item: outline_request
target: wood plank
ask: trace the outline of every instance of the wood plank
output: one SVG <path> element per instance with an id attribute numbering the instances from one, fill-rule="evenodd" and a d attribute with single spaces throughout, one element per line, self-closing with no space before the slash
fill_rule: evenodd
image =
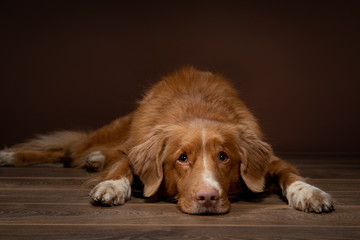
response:
<path id="1" fill-rule="evenodd" d="M 315 178 L 348 179 L 358 179 L 360 175 L 360 156 L 354 155 L 320 155 L 316 156 L 306 155 L 302 155 L 296 156 L 285 156 L 284 158 L 296 166 L 302 176 L 306 177 Z"/>
<path id="2" fill-rule="evenodd" d="M 77 189 L 69 190 L 50 190 L 46 189 L 42 190 L 34 189 L 36 190 L 30 189 L 4 189 L 0 191 L 0 203 L 62 203 L 60 202 L 67 203 L 90 203 L 89 190 L 87 189 L 81 190 Z"/>
<path id="3" fill-rule="evenodd" d="M 341 164 L 348 164 L 355 163 L 359 164 L 360 159 L 360 155 L 359 153 L 351 154 L 343 153 L 336 154 L 338 153 L 308 153 L 310 154 L 303 153 L 297 154 L 299 153 L 280 153 L 276 155 L 280 157 L 280 158 L 293 163 L 320 164 L 330 163 Z"/>
<path id="4" fill-rule="evenodd" d="M 297 168 L 301 176 L 310 178 L 319 179 L 325 179 L 323 178 L 332 179 L 358 179 L 360 175 L 360 166 L 344 166 L 328 165 L 324 166 L 304 165 L 298 165 Z"/>
<path id="5" fill-rule="evenodd" d="M 89 196 L 89 189 L 67 189 L 63 190 L 41 189 L 42 190 L 34 189 L 2 189 L 0 192 L 0 203 L 52 203 L 54 204 L 59 203 L 68 204 L 72 203 L 81 204 L 91 204 L 91 200 Z M 132 196 L 130 200 L 126 204 L 141 203 L 152 203 L 156 202 L 160 204 L 168 202 L 145 198 L 137 197 Z"/>
<path id="6" fill-rule="evenodd" d="M 329 192 L 333 198 L 334 198 L 337 205 L 359 205 L 360 203 L 360 192 Z"/>
<path id="7" fill-rule="evenodd" d="M 282 205 L 287 204 L 286 200 L 285 200 L 278 195 L 274 194 L 263 194 L 259 193 L 261 194 L 253 194 L 249 196 L 236 198 L 235 200 L 237 200 L 240 204 L 244 203 L 245 204 L 254 204 L 275 205 Z M 334 199 L 336 203 L 336 205 L 359 205 L 360 203 L 360 192 L 356 191 L 328 191 L 328 192 Z"/>
<path id="8" fill-rule="evenodd" d="M 346 227 L 351 226 L 360 226 L 360 206 L 337 206 L 336 211 L 325 214 L 320 214 L 306 213 L 295 210 L 287 206 L 233 204 L 230 213 L 224 215 L 208 216 L 186 215 L 176 208 L 174 204 L 153 204 L 149 203 L 143 204 L 126 204 L 122 206 L 114 207 L 99 207 L 88 204 L 0 204 L 0 225 L 25 224 L 41 225 L 46 224 L 80 224 L 84 223 L 89 224 L 105 225 L 109 224 L 142 225 L 167 225 L 171 223 L 178 225 L 199 225 L 216 226 L 220 225 L 229 226 L 243 226 L 247 225 L 260 226 L 280 225 L 289 226 L 342 226 Z"/>
<path id="9" fill-rule="evenodd" d="M 335 191 L 360 191 L 360 179 L 308 179 L 307 182 L 323 190 L 328 192 Z"/>
<path id="10" fill-rule="evenodd" d="M 84 225 L 62 225 L 54 226 L 48 225 L 42 226 L 22 225 L 0 226 L 1 237 L 3 240 L 14 239 L 41 239 L 54 240 L 65 239 L 69 240 L 74 239 L 105 239 L 109 240 L 114 239 L 204 239 L 311 239 L 315 240 L 320 239 L 337 239 L 356 240 L 360 238 L 360 227 L 339 227 L 335 226 L 327 227 L 315 227 L 311 226 L 301 227 L 273 226 L 203 226 L 199 227 L 190 225 L 180 226 L 172 225 L 134 226 L 112 225 L 108 226 L 90 225 Z"/>
<path id="11" fill-rule="evenodd" d="M 0 178 L 0 189 L 16 189 L 14 188 L 21 189 L 63 189 L 85 189 L 89 188 L 85 185 L 86 179 L 80 178 L 44 178 L 41 177 L 37 178 Z"/>
<path id="12" fill-rule="evenodd" d="M 15 167 L 0 167 L 0 176 L 1 178 L 10 177 L 42 177 L 46 178 L 53 177 L 79 177 L 86 178 L 92 174 L 87 172 L 83 169 L 70 168 L 48 167 Z"/>

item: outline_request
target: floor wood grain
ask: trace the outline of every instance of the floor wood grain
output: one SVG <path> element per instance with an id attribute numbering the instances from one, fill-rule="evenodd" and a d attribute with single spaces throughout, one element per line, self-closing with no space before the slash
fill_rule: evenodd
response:
<path id="1" fill-rule="evenodd" d="M 279 196 L 272 194 L 258 194 L 233 202 L 230 214 L 216 216 L 195 216 L 184 214 L 177 209 L 176 204 L 162 201 L 150 203 L 147 199 L 133 197 L 126 205 L 115 207 L 100 207 L 91 205 L 88 194 L 89 190 L 84 183 L 90 175 L 81 169 L 62 168 L 58 166 L 46 166 L 26 168 L 0 168 L 0 239 L 160 239 L 360 239 L 360 157 L 348 156 L 335 156 L 287 155 L 286 158 L 297 166 L 302 175 L 310 178 L 309 182 L 329 192 L 337 201 L 336 211 L 325 214 L 312 214 L 300 212 L 292 209 Z"/>

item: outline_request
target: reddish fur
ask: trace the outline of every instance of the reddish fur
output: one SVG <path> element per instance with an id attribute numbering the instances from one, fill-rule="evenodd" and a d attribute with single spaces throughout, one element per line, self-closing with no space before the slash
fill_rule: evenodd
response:
<path id="1" fill-rule="evenodd" d="M 14 165 L 25 165 L 63 161 L 71 158 L 70 164 L 75 167 L 84 167 L 86 157 L 90 152 L 99 151 L 105 156 L 104 169 L 94 182 L 127 177 L 131 183 L 134 175 L 138 175 L 144 184 L 144 190 L 145 196 L 150 196 L 158 192 L 167 197 L 174 197 L 178 199 L 180 208 L 186 212 L 192 212 L 191 207 L 196 191 L 200 188 L 204 188 L 204 184 L 199 176 L 203 170 L 202 159 L 206 156 L 209 161 L 209 168 L 225 193 L 219 197 L 223 200 L 222 204 L 212 211 L 216 213 L 223 213 L 229 210 L 230 205 L 227 199 L 227 193 L 235 194 L 243 191 L 241 182 L 244 181 L 249 189 L 258 192 L 263 190 L 266 175 L 277 182 L 284 190 L 294 181 L 303 180 L 292 166 L 274 156 L 269 145 L 262 140 L 262 134 L 256 120 L 237 95 L 234 89 L 222 76 L 200 71 L 190 67 L 181 70 L 159 82 L 149 91 L 134 112 L 124 117 L 117 119 L 108 125 L 94 132 L 87 134 L 75 133 L 64 138 L 64 143 L 59 147 L 51 149 L 45 143 L 48 138 L 34 146 L 35 140 L 6 151 L 16 151 Z M 188 165 L 182 165 L 175 160 L 184 152 L 188 153 L 191 161 Z M 226 164 L 216 160 L 220 151 L 226 151 L 230 157 L 230 161 Z M 201 139 L 201 129 L 206 129 L 208 136 L 206 144 L 206 152 L 202 152 Z"/>
<path id="2" fill-rule="evenodd" d="M 296 181 L 301 181 L 305 182 L 305 179 L 298 175 L 298 173 L 294 166 L 293 166 L 287 162 L 284 161 L 273 155 L 272 159 L 268 172 L 269 175 L 273 181 L 272 182 L 278 185 L 282 190 L 286 190 L 287 187 L 291 184 Z"/>
<path id="3" fill-rule="evenodd" d="M 14 156 L 14 160 L 16 160 L 12 163 L 16 166 L 26 166 L 30 164 L 28 163 L 34 164 L 51 163 L 55 163 L 61 161 L 64 156 L 64 151 L 60 150 L 41 151 L 37 150 L 19 150 L 21 149 L 17 150 Z"/>

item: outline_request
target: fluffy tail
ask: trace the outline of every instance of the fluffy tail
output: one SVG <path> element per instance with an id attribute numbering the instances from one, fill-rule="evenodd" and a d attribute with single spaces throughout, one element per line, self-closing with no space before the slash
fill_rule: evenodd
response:
<path id="1" fill-rule="evenodd" d="M 24 166 L 38 164 L 49 163 L 53 163 L 64 162 L 64 164 L 69 164 L 71 160 L 69 154 L 69 149 L 74 145 L 84 140 L 88 137 L 88 134 L 84 132 L 68 131 L 59 131 L 44 135 L 40 135 L 23 143 L 15 145 L 11 148 L 6 149 L 0 152 L 0 166 L 4 166 L 8 165 L 13 166 Z"/>

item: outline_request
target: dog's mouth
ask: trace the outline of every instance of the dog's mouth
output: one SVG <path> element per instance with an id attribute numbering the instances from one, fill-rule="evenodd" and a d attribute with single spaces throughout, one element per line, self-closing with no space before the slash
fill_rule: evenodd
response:
<path id="1" fill-rule="evenodd" d="M 224 211 L 219 211 L 218 209 L 212 208 L 206 208 L 204 209 L 200 208 L 195 212 L 192 212 L 187 214 L 194 215 L 210 216 L 219 215 L 223 215 L 228 213 L 230 209 L 230 208 Z"/>
<path id="2" fill-rule="evenodd" d="M 178 208 L 183 212 L 192 215 L 222 215 L 228 213 L 230 210 L 230 203 L 228 199 L 221 199 L 215 204 L 201 204 L 197 201 L 187 201 L 182 199 L 178 199 L 177 204 Z"/>
<path id="3" fill-rule="evenodd" d="M 221 210 L 216 208 L 212 208 L 198 207 L 195 208 L 190 211 L 183 209 L 180 206 L 179 209 L 183 212 L 187 214 L 194 215 L 211 216 L 218 215 L 222 215 L 227 214 L 230 210 L 230 208 Z"/>

